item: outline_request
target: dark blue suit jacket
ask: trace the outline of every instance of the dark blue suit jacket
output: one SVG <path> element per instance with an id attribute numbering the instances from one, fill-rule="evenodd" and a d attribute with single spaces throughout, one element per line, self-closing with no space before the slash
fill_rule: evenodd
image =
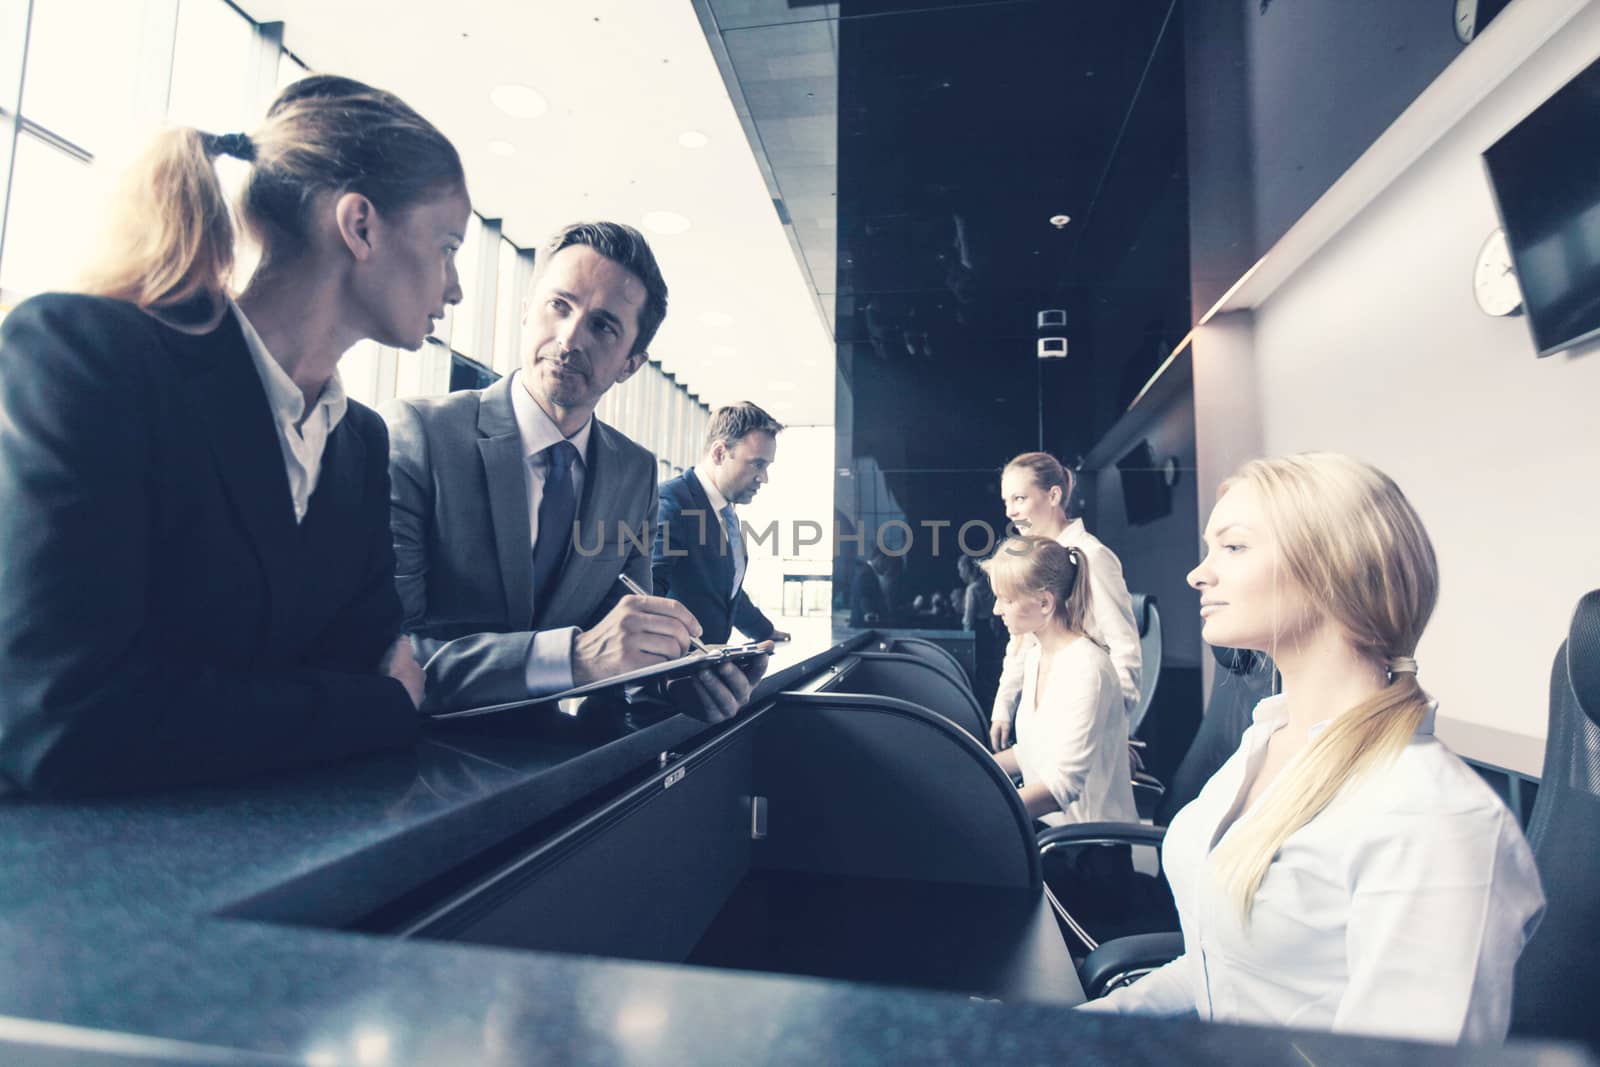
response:
<path id="1" fill-rule="evenodd" d="M 676 598 L 692 612 L 703 628 L 702 641 L 715 644 L 726 643 L 734 625 L 754 640 L 767 640 L 776 627 L 749 599 L 742 589 L 730 594 L 736 568 L 723 527 L 693 469 L 660 485 L 659 511 L 652 555 L 652 576 L 655 595 Z"/>
<path id="2" fill-rule="evenodd" d="M 229 313 L 210 334 L 192 335 L 166 327 L 130 304 L 105 298 L 52 294 L 21 303 L 0 327 L 0 735 L 0 783 L 36 792 L 71 793 L 233 776 L 413 741 L 420 721 L 402 685 L 377 671 L 401 626 L 388 519 L 387 434 L 377 414 L 355 402 L 326 442 L 320 477 L 303 523 L 296 525 L 285 467 L 267 399 L 236 319 Z"/>

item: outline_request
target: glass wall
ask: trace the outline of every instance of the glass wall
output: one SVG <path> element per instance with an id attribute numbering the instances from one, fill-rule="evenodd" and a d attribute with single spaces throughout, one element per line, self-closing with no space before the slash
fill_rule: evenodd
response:
<path id="1" fill-rule="evenodd" d="M 0 316 L 30 294 L 72 287 L 104 221 L 99 205 L 127 161 L 164 122 L 220 132 L 248 130 L 259 121 L 272 93 L 309 72 L 300 59 L 277 45 L 282 38 L 275 23 L 264 30 L 223 0 L 0 0 Z M 514 371 L 521 356 L 521 302 L 533 275 L 534 254 L 501 236 L 499 221 L 474 215 L 457 259 L 464 295 L 418 351 L 407 352 L 364 341 L 344 357 L 340 371 L 350 395 L 371 406 L 396 396 L 432 395 L 490 380 Z M 623 433 L 658 454 L 664 478 L 694 463 L 710 416 L 707 407 L 653 363 L 608 393 L 596 413 Z M 218 165 L 224 188 L 234 192 L 246 173 L 244 165 L 223 159 Z M 242 247 L 238 275 L 246 277 L 256 257 Z"/>

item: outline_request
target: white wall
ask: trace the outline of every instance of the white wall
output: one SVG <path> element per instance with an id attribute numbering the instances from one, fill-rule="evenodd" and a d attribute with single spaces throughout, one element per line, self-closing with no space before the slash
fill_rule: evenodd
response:
<path id="1" fill-rule="evenodd" d="M 1492 319 L 1477 310 L 1470 282 L 1477 248 L 1498 223 L 1479 153 L 1600 53 L 1600 3 L 1579 15 L 1477 106 L 1255 311 L 1253 343 L 1265 453 L 1334 448 L 1366 458 L 1391 474 L 1416 504 L 1436 545 L 1442 573 L 1441 601 L 1418 653 L 1421 681 L 1441 702 L 1441 715 L 1533 736 L 1545 734 L 1550 663 L 1580 595 L 1600 580 L 1600 344 L 1538 361 L 1524 318 Z M 1205 404 L 1200 405 L 1202 443 L 1208 436 Z"/>

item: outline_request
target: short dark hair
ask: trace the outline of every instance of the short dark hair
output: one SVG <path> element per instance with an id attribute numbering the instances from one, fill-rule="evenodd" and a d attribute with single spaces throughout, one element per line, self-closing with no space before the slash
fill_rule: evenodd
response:
<path id="1" fill-rule="evenodd" d="M 668 289 L 652 251 L 642 233 L 627 224 L 604 221 L 571 223 L 556 233 L 547 243 L 536 266 L 536 272 L 555 254 L 566 248 L 578 245 L 587 246 L 636 275 L 646 288 L 646 300 L 639 314 L 639 332 L 629 354 L 636 354 L 646 350 L 656 334 L 667 313 Z"/>
<path id="2" fill-rule="evenodd" d="M 709 452 L 713 445 L 719 441 L 730 449 L 746 436 L 753 432 L 764 431 L 775 436 L 784 429 L 783 425 L 754 403 L 746 401 L 719 408 L 713 415 L 708 429 L 704 451 Z"/>

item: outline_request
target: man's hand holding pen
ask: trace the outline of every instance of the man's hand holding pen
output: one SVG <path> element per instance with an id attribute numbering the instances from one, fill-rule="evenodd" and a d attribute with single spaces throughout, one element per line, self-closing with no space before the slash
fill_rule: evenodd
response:
<path id="1" fill-rule="evenodd" d="M 574 685 L 579 685 L 684 656 L 692 649 L 704 652 L 707 647 L 697 639 L 702 629 L 690 611 L 674 599 L 650 595 L 624 574 L 618 578 L 630 590 L 597 625 L 576 635 L 572 656 Z M 713 723 L 730 717 L 746 704 L 756 683 L 764 675 L 769 656 L 762 656 L 739 664 L 726 662 L 708 666 L 689 677 L 675 680 L 667 686 L 666 697 L 677 711 Z"/>

